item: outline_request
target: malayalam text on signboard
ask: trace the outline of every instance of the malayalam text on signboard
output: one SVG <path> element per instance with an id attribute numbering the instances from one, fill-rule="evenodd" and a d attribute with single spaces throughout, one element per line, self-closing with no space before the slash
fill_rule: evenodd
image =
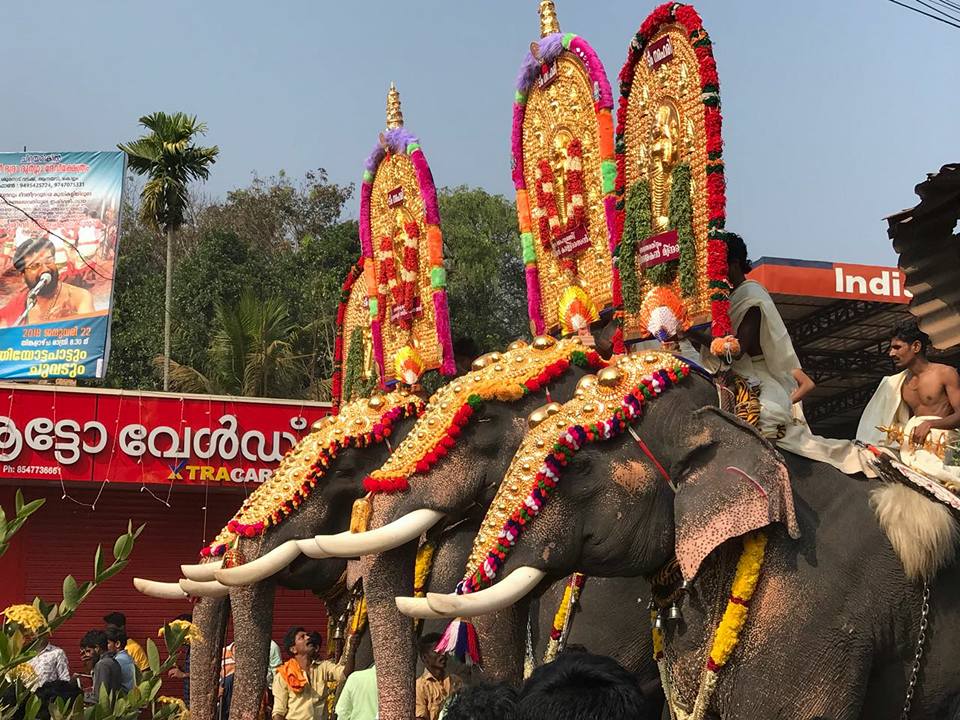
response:
<path id="1" fill-rule="evenodd" d="M 0 378 L 104 377 L 109 349 L 109 326 L 125 159 L 122 152 L 56 152 L 52 153 L 0 153 L 0 305 Z"/>

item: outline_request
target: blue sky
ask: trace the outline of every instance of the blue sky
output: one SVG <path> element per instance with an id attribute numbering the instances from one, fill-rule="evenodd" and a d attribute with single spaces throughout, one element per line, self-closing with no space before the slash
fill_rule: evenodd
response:
<path id="1" fill-rule="evenodd" d="M 208 142 L 220 145 L 221 156 L 204 191 L 215 196 L 248 183 L 253 172 L 268 176 L 282 169 L 294 175 L 323 166 L 337 183 L 359 181 L 363 160 L 384 124 L 384 99 L 391 79 L 401 88 L 406 125 L 421 137 L 438 185 L 473 185 L 510 196 L 509 141 L 513 81 L 523 52 L 538 32 L 537 0 L 440 1 L 409 2 L 298 0 L 272 2 L 168 0 L 164 3 L 4 0 L 5 111 L 0 114 L 0 150 L 105 150 L 138 135 L 137 117 L 156 110 L 190 112 L 209 123 Z M 916 202 L 913 186 L 945 163 L 960 160 L 960 97 L 955 88 L 960 32 L 881 0 L 762 2 L 758 0 L 702 0 L 696 4 L 713 39 L 721 81 L 728 185 L 728 226 L 744 235 L 754 257 L 765 255 L 887 264 L 895 261 L 882 217 Z M 591 41 L 614 82 L 630 39 L 654 4 L 623 0 L 557 0 L 561 27 Z"/>

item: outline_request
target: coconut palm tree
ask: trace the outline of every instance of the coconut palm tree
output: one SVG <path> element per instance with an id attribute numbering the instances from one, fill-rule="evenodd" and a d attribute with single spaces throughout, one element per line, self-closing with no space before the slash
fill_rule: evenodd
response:
<path id="1" fill-rule="evenodd" d="M 282 301 L 274 298 L 262 301 L 245 291 L 236 305 L 217 305 L 215 320 L 215 332 L 208 353 L 207 367 L 202 369 L 171 362 L 170 383 L 177 391 L 267 397 L 295 397 L 302 393 L 303 381 L 307 374 L 305 356 L 297 353 L 295 346 L 300 329 L 291 322 Z"/>
<path id="2" fill-rule="evenodd" d="M 207 180 L 209 169 L 219 154 L 219 147 L 201 147 L 193 143 L 195 136 L 206 134 L 206 125 L 193 116 L 178 112 L 173 114 L 157 112 L 140 118 L 139 123 L 151 132 L 138 139 L 117 147 L 128 155 L 128 167 L 136 174 L 149 176 L 142 190 L 140 211 L 143 219 L 154 230 L 166 236 L 166 259 L 163 384 L 164 391 L 169 390 L 173 243 L 175 234 L 185 222 L 185 214 L 188 203 L 188 184 L 194 180 Z"/>

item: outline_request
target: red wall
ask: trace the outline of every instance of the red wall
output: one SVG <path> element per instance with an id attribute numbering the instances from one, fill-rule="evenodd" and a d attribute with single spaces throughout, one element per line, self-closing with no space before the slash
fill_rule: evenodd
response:
<path id="1" fill-rule="evenodd" d="M 70 573 L 80 582 L 91 578 L 96 544 L 103 544 L 105 559 L 111 560 L 113 541 L 126 530 L 127 520 L 146 525 L 135 546 L 127 568 L 93 592 L 73 618 L 58 630 L 52 642 L 66 650 L 72 672 L 80 672 L 79 639 L 89 629 L 103 627 L 102 616 L 113 610 L 126 613 L 128 634 L 144 646 L 147 636 L 157 641 L 157 628 L 192 607 L 189 601 L 163 601 L 141 595 L 131 585 L 134 576 L 174 582 L 180 575 L 179 564 L 197 561 L 198 550 L 217 533 L 243 501 L 243 491 L 211 492 L 207 499 L 206 534 L 204 530 L 204 493 L 178 488 L 170 495 L 169 508 L 143 491 L 107 484 L 94 509 L 61 498 L 61 487 L 48 485 L 24 487 L 24 499 L 46 498 L 46 504 L 30 518 L 0 561 L 0 609 L 14 603 L 30 603 L 36 595 L 51 603 L 62 599 L 62 579 Z M 299 624 L 326 633 L 326 615 L 321 602 L 307 591 L 278 591 L 273 636 L 279 642 L 288 627 Z M 0 486 L 0 502 L 9 517 L 13 515 L 15 486 Z M 93 503 L 98 488 L 67 488 L 71 496 L 84 503 Z M 165 679 L 163 694 L 179 695 L 179 684 Z M 166 493 L 155 486 L 152 492 L 166 500 Z M 162 639 L 158 646 L 164 655 Z"/>

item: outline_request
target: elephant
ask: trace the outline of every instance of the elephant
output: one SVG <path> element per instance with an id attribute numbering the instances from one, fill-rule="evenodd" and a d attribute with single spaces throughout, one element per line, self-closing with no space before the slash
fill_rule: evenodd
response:
<path id="1" fill-rule="evenodd" d="M 485 402 L 476 410 L 471 422 L 464 427 L 459 442 L 426 474 L 411 478 L 408 493 L 378 493 L 374 497 L 370 532 L 344 533 L 339 536 L 318 536 L 312 540 L 324 553 L 346 557 L 362 556 L 364 583 L 378 675 L 381 719 L 388 720 L 409 718 L 413 712 L 416 662 L 412 624 L 397 612 L 394 597 L 413 588 L 413 562 L 419 535 L 437 524 L 474 534 L 524 433 L 528 415 L 535 411 L 545 416 L 555 411 L 556 403 L 542 407 L 544 395 L 529 393 L 509 402 Z M 522 675 L 528 612 L 526 605 L 505 610 L 501 617 L 477 627 L 481 638 L 492 651 L 485 654 L 485 675 L 517 682 Z M 549 400 L 569 399 L 584 372 L 575 366 L 549 384 Z M 496 372 L 498 367 L 511 365 L 516 358 L 494 354 L 476 363 L 477 371 L 461 381 L 465 383 L 480 381 Z M 648 651 L 639 658 L 637 669 L 649 679 L 657 674 Z M 417 427 L 435 422 L 439 419 L 428 411 Z M 561 340 L 559 347 L 578 348 L 576 340 Z M 433 580 L 450 588 L 457 577 L 453 572 L 446 581 Z M 550 339 L 536 339 L 547 348 L 557 342 Z M 548 610 L 547 629 L 557 608 Z M 415 429 L 406 442 L 413 443 Z M 544 625 L 543 616 L 534 624 Z M 383 468 L 377 474 L 390 475 Z M 441 402 L 436 396 L 430 403 Z M 635 596 L 628 601 L 636 604 Z"/>
<path id="2" fill-rule="evenodd" d="M 830 718 L 839 720 L 899 718 L 907 700 L 907 717 L 960 718 L 960 674 L 955 671 L 955 649 L 960 641 L 960 570 L 955 560 L 924 583 L 909 577 L 870 504 L 874 483 L 842 474 L 831 466 L 779 451 L 753 427 L 718 409 L 714 379 L 667 352 L 627 356 L 581 384 L 575 396 L 555 415 L 556 424 L 531 429 L 500 488 L 524 478 L 518 461 L 547 457 L 535 441 L 566 443 L 578 449 L 561 453 L 567 459 L 535 516 L 517 530 L 510 507 L 500 509 L 496 498 L 484 523 L 507 550 L 504 561 L 482 564 L 492 537 L 479 537 L 459 594 L 427 595 L 426 600 L 397 597 L 397 606 L 410 615 L 479 616 L 522 601 L 526 594 L 577 569 L 593 576 L 652 576 L 675 559 L 688 586 L 681 622 L 664 632 L 663 667 L 677 705 L 688 714 L 701 693 L 703 717 L 729 720 Z M 714 634 L 726 612 L 738 613 L 746 607 L 746 621 L 725 665 L 714 660 Z M 760 567 L 753 597 L 732 599 L 734 578 L 747 578 Z M 919 680 L 907 699 L 914 661 L 917 657 L 921 619 L 926 629 Z M 737 557 L 753 559 L 760 538 L 767 538 L 761 565 L 739 567 Z M 612 628 L 624 629 L 611 617 Z"/>
<path id="3" fill-rule="evenodd" d="M 353 403 L 338 415 L 321 421 L 318 436 L 326 449 L 327 433 L 340 431 L 338 437 L 366 434 L 368 441 L 348 443 L 330 460 L 322 479 L 282 521 L 255 537 L 238 536 L 233 554 L 248 559 L 231 570 L 222 567 L 222 560 L 208 559 L 196 565 L 181 565 L 185 577 L 177 583 L 160 583 L 136 579 L 135 584 L 142 592 L 159 597 L 182 597 L 185 593 L 201 598 L 194 611 L 194 620 L 207 640 L 191 650 L 191 713 L 201 720 L 214 717 L 217 696 L 216 685 L 228 616 L 233 615 L 236 664 L 231 718 L 255 717 L 265 685 L 274 598 L 277 583 L 292 589 L 309 589 L 322 595 L 336 588 L 346 572 L 346 561 L 335 558 L 315 559 L 300 556 L 294 539 L 319 532 L 336 532 L 349 528 L 352 504 L 363 494 L 361 479 L 384 463 L 390 452 L 390 441 L 377 441 L 372 430 L 388 411 L 399 415 L 388 432 L 394 443 L 399 442 L 414 425 L 418 398 L 404 390 Z M 309 442 L 310 435 L 284 458 L 298 475 L 297 487 L 303 481 L 305 459 L 307 466 L 315 460 L 320 449 Z M 266 484 L 257 489 L 262 495 L 276 490 L 276 484 Z M 244 508 L 252 507 L 256 501 L 246 501 Z"/>

